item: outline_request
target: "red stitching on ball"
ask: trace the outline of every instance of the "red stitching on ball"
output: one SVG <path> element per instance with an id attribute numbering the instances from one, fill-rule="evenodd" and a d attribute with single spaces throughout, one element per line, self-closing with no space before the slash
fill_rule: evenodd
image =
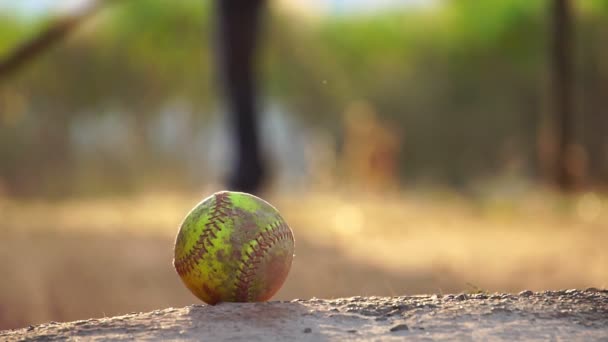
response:
<path id="1" fill-rule="evenodd" d="M 254 239 L 257 243 L 250 243 L 249 245 L 254 253 L 245 252 L 248 258 L 244 258 L 242 267 L 236 275 L 235 294 L 235 299 L 242 302 L 251 300 L 250 295 L 250 287 L 260 263 L 267 252 L 271 248 L 278 242 L 288 238 L 293 241 L 293 236 L 291 230 L 282 219 L 268 226 L 268 228 L 260 232 Z"/>
<path id="2" fill-rule="evenodd" d="M 223 216 L 228 215 L 227 211 L 231 205 L 230 197 L 228 192 L 215 193 L 214 198 L 215 202 L 209 215 L 209 220 L 205 225 L 197 242 L 188 254 L 179 259 L 177 259 L 173 262 L 178 273 L 182 276 L 190 272 L 195 267 L 197 263 L 204 255 L 208 253 L 208 249 L 213 246 L 211 239 L 216 238 L 219 231 L 220 230 L 219 223 L 225 223 Z"/>

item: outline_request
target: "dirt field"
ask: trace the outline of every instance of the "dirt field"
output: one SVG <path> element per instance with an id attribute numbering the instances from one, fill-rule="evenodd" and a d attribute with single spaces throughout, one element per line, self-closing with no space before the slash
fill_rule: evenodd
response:
<path id="1" fill-rule="evenodd" d="M 25 340 L 38 341 L 74 339 L 101 341 L 109 340 L 264 341 L 325 341 L 364 340 L 401 341 L 405 339 L 419 341 L 439 340 L 452 341 L 524 340 L 531 341 L 563 340 L 606 341 L 608 337 L 608 292 L 595 289 L 582 291 L 573 290 L 537 293 L 526 291 L 518 295 L 491 294 L 401 297 L 359 297 L 324 300 L 317 299 L 286 302 L 235 304 L 221 304 L 214 306 L 194 305 L 179 309 L 168 309 L 101 319 L 84 320 L 68 323 L 52 323 L 11 331 L 0 332 L 0 339 L 11 341 Z"/>
<path id="2" fill-rule="evenodd" d="M 293 229 L 296 237 L 296 256 L 288 281 L 275 299 L 284 300 L 315 297 L 328 298 L 377 295 L 392 296 L 431 293 L 518 292 L 524 289 L 540 290 L 569 288 L 608 287 L 608 200 L 589 194 L 564 199 L 538 195 L 508 200 L 473 201 L 446 194 L 406 194 L 377 196 L 348 193 L 338 194 L 318 193 L 297 198 L 283 195 L 268 196 L 269 200 L 277 206 Z M 169 307 L 179 307 L 199 303 L 180 282 L 171 265 L 173 239 L 182 218 L 201 198 L 191 195 L 149 194 L 130 198 L 84 199 L 54 202 L 0 200 L 0 256 L 4 262 L 0 266 L 0 329 L 16 328 L 51 321 L 63 321 L 114 316 Z"/>

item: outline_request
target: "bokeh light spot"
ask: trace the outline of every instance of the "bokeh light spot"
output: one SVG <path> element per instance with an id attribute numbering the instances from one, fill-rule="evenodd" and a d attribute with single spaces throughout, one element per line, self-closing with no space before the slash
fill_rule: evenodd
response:
<path id="1" fill-rule="evenodd" d="M 602 202 L 599 196 L 596 193 L 590 192 L 585 194 L 578 200 L 577 205 L 577 214 L 583 221 L 588 222 L 592 222 L 596 220 L 600 215 L 602 211 Z"/>

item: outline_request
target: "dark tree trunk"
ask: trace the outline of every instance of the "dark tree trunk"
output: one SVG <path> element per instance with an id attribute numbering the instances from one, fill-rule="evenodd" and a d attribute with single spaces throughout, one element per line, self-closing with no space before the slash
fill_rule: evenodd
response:
<path id="1" fill-rule="evenodd" d="M 230 189 L 254 193 L 258 192 L 263 183 L 265 171 L 260 150 L 258 112 L 256 105 L 256 84 L 254 76 L 255 54 L 258 41 L 258 32 L 261 13 L 264 6 L 264 0 L 217 0 L 218 11 L 219 49 L 218 63 L 221 70 L 228 110 L 230 115 L 236 149 L 236 160 L 227 184 Z"/>
<path id="2" fill-rule="evenodd" d="M 564 191 L 570 191 L 574 189 L 577 182 L 574 161 L 572 155 L 575 151 L 574 122 L 572 103 L 573 98 L 572 93 L 573 88 L 572 79 L 572 45 L 573 33 L 572 12 L 570 0 L 552 0 L 552 7 L 552 80 L 552 98 L 557 141 L 556 166 L 556 181 L 560 189 Z"/>
<path id="3" fill-rule="evenodd" d="M 604 22 L 598 18 L 594 18 L 587 31 L 580 35 L 586 40 L 584 46 L 585 58 L 582 64 L 585 71 L 584 96 L 582 100 L 585 116 L 585 126 L 584 133 L 589 156 L 589 177 L 594 187 L 608 189 L 608 100 L 606 96 L 608 89 L 606 66 L 603 58 L 605 49 L 602 43 L 602 34 L 604 34 Z"/>

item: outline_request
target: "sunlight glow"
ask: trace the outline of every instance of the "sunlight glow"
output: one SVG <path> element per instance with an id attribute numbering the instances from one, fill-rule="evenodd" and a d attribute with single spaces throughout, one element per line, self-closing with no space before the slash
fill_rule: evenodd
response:
<path id="1" fill-rule="evenodd" d="M 592 222 L 596 220 L 600 215 L 602 211 L 602 202 L 599 196 L 592 192 L 590 192 L 585 194 L 578 200 L 577 205 L 577 211 L 578 215 L 583 221 L 588 222 Z"/>
<path id="2" fill-rule="evenodd" d="M 337 208 L 333 219 L 334 227 L 335 231 L 347 235 L 358 235 L 363 228 L 365 219 L 360 209 L 353 205 L 345 204 Z"/>

